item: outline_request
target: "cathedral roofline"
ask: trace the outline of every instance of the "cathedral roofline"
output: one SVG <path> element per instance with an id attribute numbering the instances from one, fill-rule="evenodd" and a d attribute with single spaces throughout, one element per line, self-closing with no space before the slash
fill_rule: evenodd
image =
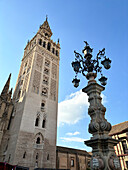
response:
<path id="1" fill-rule="evenodd" d="M 6 82 L 4 87 L 1 93 L 1 96 L 6 95 L 8 92 L 10 84 L 11 74 L 10 72 L 10 74 L 7 81 Z"/>

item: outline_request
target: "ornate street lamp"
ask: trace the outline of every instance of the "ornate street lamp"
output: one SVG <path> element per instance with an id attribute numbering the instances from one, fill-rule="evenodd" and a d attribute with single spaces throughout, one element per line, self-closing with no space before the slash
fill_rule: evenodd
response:
<path id="1" fill-rule="evenodd" d="M 99 52 L 96 57 L 96 59 L 92 59 L 92 52 L 93 50 L 86 41 L 83 41 L 87 44 L 86 45 L 83 50 L 82 52 L 84 53 L 84 57 L 82 57 L 82 55 L 75 51 L 74 50 L 75 56 L 76 57 L 74 62 L 72 62 L 72 66 L 75 72 L 76 72 L 76 76 L 78 73 L 82 73 L 86 78 L 86 71 L 87 73 L 92 72 L 97 74 L 99 71 L 101 75 L 101 78 L 98 80 L 102 83 L 101 84 L 105 86 L 107 83 L 107 79 L 104 75 L 103 77 L 102 71 L 102 67 L 100 66 L 100 62 L 104 67 L 105 69 L 109 69 L 111 67 L 110 63 L 111 65 L 111 60 L 108 58 L 106 58 L 105 53 L 105 48 L 104 48 L 100 51 Z"/>
<path id="2" fill-rule="evenodd" d="M 91 170 L 120 170 L 120 164 L 114 150 L 114 146 L 119 142 L 108 135 L 111 129 L 111 124 L 105 119 L 105 115 L 106 109 L 102 104 L 101 101 L 102 99 L 100 95 L 101 93 L 105 88 L 104 86 L 107 84 L 107 79 L 104 75 L 103 77 L 102 68 L 101 64 L 102 66 L 103 64 L 104 68 L 108 70 L 111 66 L 111 60 L 105 56 L 105 48 L 98 52 L 95 59 L 93 59 L 92 52 L 93 50 L 86 41 L 84 41 L 86 45 L 83 50 L 84 56 L 75 51 L 74 50 L 75 56 L 75 60 L 76 61 L 72 62 L 72 66 L 76 74 L 76 75 L 72 82 L 76 88 L 80 85 L 79 84 L 80 80 L 77 77 L 78 73 L 82 73 L 88 80 L 88 83 L 86 87 L 81 90 L 89 96 L 88 100 L 90 104 L 88 110 L 88 114 L 90 115 L 91 119 L 88 130 L 92 135 L 91 139 L 86 141 L 85 142 L 86 145 L 92 147 L 92 157 L 90 162 Z M 96 78 L 98 73 L 100 73 L 101 77 L 99 79 L 101 85 L 98 84 L 95 79 Z"/>

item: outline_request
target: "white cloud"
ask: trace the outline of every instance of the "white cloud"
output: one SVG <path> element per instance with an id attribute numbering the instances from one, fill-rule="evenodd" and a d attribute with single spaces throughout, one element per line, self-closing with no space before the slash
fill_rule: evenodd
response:
<path id="1" fill-rule="evenodd" d="M 88 139 L 85 139 L 77 137 L 69 137 L 71 138 L 64 137 L 60 137 L 60 139 L 64 142 L 82 142 L 82 143 L 86 140 Z"/>
<path id="2" fill-rule="evenodd" d="M 87 94 L 82 92 L 82 90 L 78 91 L 74 93 L 71 93 L 70 95 L 66 97 L 66 99 L 58 104 L 58 123 L 59 123 L 58 125 L 70 124 L 74 124 L 81 120 L 82 119 L 86 117 L 88 117 L 88 108 L 89 104 L 88 102 L 88 98 Z M 102 102 L 103 104 L 107 102 L 106 97 L 104 94 L 101 94 L 102 100 L 103 98 Z"/>
<path id="3" fill-rule="evenodd" d="M 104 104 L 107 103 L 107 99 L 105 95 L 103 93 L 101 94 L 102 100 L 103 105 Z"/>
<path id="4" fill-rule="evenodd" d="M 73 133 L 70 133 L 72 132 L 66 133 L 66 135 L 71 136 L 79 135 L 81 133 L 77 131 Z"/>
<path id="5" fill-rule="evenodd" d="M 88 98 L 86 94 L 82 92 L 82 90 L 79 91 L 78 91 L 74 93 L 73 93 L 66 97 L 66 99 L 58 104 L 58 119 L 59 125 L 64 125 L 65 123 L 68 124 L 74 124 L 78 122 L 80 120 L 89 115 L 87 114 L 88 104 Z"/>

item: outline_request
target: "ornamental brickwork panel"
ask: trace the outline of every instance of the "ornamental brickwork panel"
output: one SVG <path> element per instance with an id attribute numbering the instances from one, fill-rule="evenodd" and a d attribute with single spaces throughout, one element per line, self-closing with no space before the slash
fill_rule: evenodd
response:
<path id="1" fill-rule="evenodd" d="M 54 100 L 55 102 L 56 100 L 56 81 L 53 79 L 51 79 L 50 90 L 50 99 Z"/>
<path id="2" fill-rule="evenodd" d="M 57 64 L 56 66 L 53 62 L 52 64 L 52 78 L 55 78 L 56 80 L 57 76 Z"/>
<path id="3" fill-rule="evenodd" d="M 36 68 L 40 70 L 41 71 L 42 70 L 43 58 L 41 55 L 37 54 L 36 63 Z"/>
<path id="4" fill-rule="evenodd" d="M 35 70 L 34 74 L 33 85 L 33 92 L 37 93 L 38 95 L 39 91 L 40 83 L 41 77 L 41 73 Z"/>

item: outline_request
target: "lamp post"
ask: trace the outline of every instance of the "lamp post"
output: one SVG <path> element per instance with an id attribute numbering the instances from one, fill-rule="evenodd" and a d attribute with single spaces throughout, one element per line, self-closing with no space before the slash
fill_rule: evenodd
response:
<path id="1" fill-rule="evenodd" d="M 102 104 L 101 101 L 102 99 L 100 95 L 103 90 L 105 90 L 105 87 L 104 87 L 107 83 L 107 78 L 103 76 L 102 69 L 102 65 L 101 67 L 102 64 L 104 68 L 108 70 L 111 66 L 111 60 L 105 56 L 105 48 L 98 52 L 95 59 L 94 60 L 92 54 L 93 50 L 86 41 L 84 41 L 86 45 L 83 50 L 84 56 L 75 51 L 74 50 L 75 56 L 75 60 L 76 61 L 72 62 L 72 66 L 76 74 L 76 75 L 72 82 L 76 88 L 79 86 L 80 79 L 77 78 L 78 73 L 81 73 L 87 78 L 88 82 L 87 86 L 81 90 L 89 96 L 88 100 L 90 104 L 88 110 L 88 114 L 90 115 L 91 119 L 88 130 L 92 135 L 92 136 L 89 140 L 85 141 L 85 145 L 92 147 L 92 157 L 90 162 L 91 170 L 120 170 L 120 164 L 119 160 L 116 155 L 114 150 L 114 146 L 119 142 L 117 140 L 113 139 L 109 136 L 109 133 L 111 129 L 111 124 L 105 119 L 105 115 L 106 109 Z M 96 77 L 99 72 L 101 76 L 99 80 L 101 84 L 101 85 L 98 84 L 95 79 Z"/>

